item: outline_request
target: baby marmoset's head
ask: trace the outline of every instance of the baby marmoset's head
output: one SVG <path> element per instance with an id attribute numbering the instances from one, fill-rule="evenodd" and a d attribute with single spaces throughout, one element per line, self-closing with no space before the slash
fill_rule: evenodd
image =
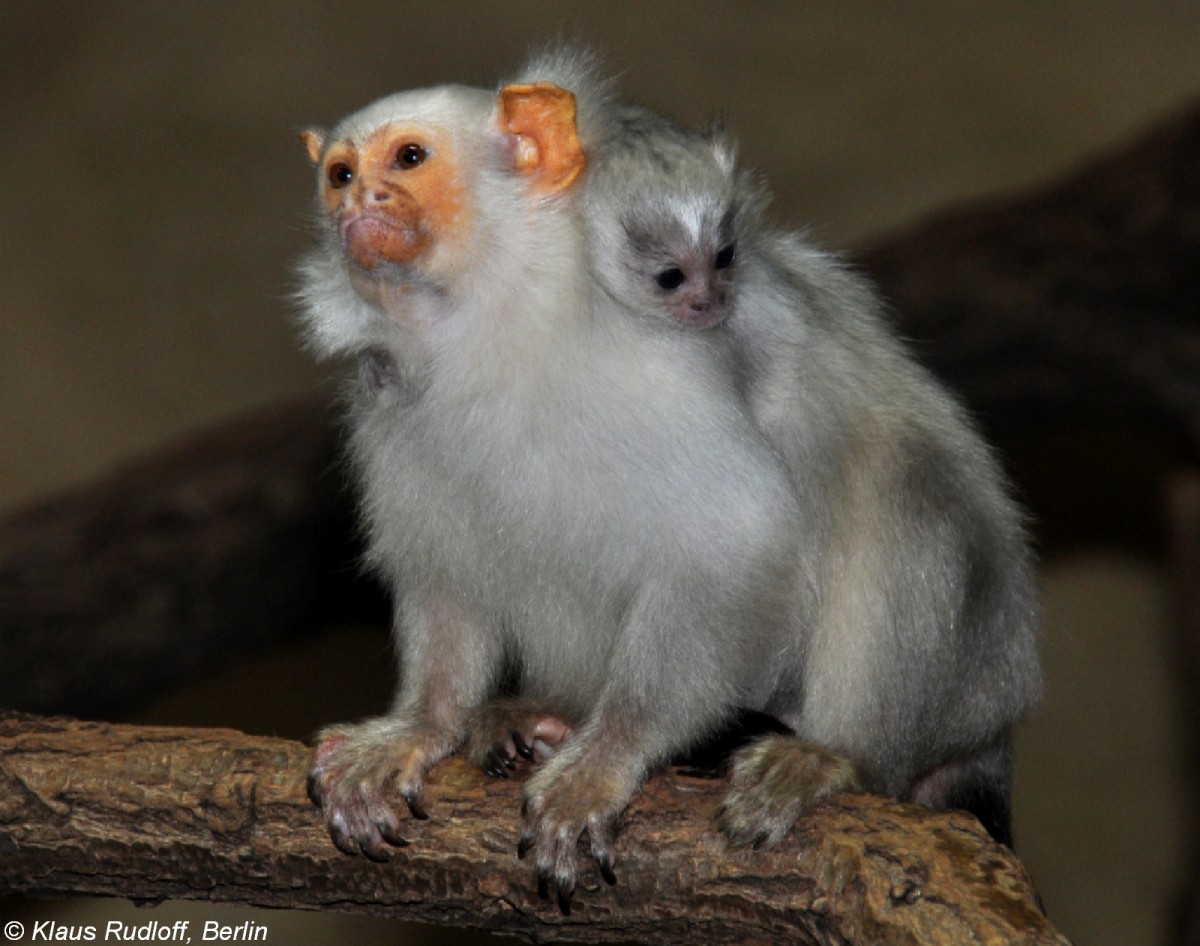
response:
<path id="1" fill-rule="evenodd" d="M 619 107 L 610 127 L 616 132 L 594 150 L 584 187 L 584 218 L 599 283 L 622 304 L 640 314 L 692 328 L 710 328 L 723 322 L 732 308 L 738 257 L 758 224 L 765 198 L 762 190 L 748 173 L 738 169 L 734 142 L 720 130 L 703 133 L 687 131 L 651 111 L 635 107 Z"/>

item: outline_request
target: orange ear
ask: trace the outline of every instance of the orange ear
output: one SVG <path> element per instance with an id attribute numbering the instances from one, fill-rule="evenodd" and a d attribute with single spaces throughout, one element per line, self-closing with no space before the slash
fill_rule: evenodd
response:
<path id="1" fill-rule="evenodd" d="M 299 137 L 305 146 L 311 161 L 315 164 L 319 161 L 324 142 L 324 132 L 316 128 L 310 128 L 304 130 Z"/>
<path id="2" fill-rule="evenodd" d="M 572 93 L 548 83 L 509 85 L 499 92 L 500 126 L 514 137 L 514 168 L 533 175 L 537 191 L 556 194 L 570 186 L 586 166 L 586 158 L 577 136 L 575 99 Z"/>

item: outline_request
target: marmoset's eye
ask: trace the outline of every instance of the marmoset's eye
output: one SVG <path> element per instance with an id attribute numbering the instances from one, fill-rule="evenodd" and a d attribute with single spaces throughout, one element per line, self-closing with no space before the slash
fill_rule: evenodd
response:
<path id="1" fill-rule="evenodd" d="M 656 276 L 655 281 L 660 288 L 670 291 L 678 288 L 684 283 L 686 278 L 684 273 L 680 268 L 672 267 L 661 272 Z"/>
<path id="2" fill-rule="evenodd" d="M 408 170 L 419 166 L 424 163 L 428 155 L 427 150 L 419 144 L 409 143 L 401 147 L 397 153 L 395 163 L 401 170 Z"/>

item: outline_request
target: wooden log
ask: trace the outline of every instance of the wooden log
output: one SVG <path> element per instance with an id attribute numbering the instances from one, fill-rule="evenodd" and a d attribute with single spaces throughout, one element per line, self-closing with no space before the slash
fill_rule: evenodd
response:
<path id="1" fill-rule="evenodd" d="M 729 849 L 715 830 L 713 816 L 723 783 L 670 770 L 652 779 L 622 820 L 615 888 L 605 885 L 589 865 L 569 917 L 538 897 L 532 868 L 516 858 L 521 787 L 519 779 L 490 781 L 463 759 L 453 758 L 436 769 L 426 791 L 431 820 L 404 823 L 409 843 L 384 864 L 345 856 L 333 847 L 303 789 L 312 751 L 297 743 L 221 730 L 123 726 L 11 714 L 0 718 L 0 894 L 117 896 L 143 900 L 180 899 L 359 912 L 490 930 L 534 941 L 750 944 L 1064 944 L 1040 910 L 1028 877 L 1016 858 L 965 814 L 930 811 L 869 796 L 841 796 L 807 816 L 779 850 Z"/>

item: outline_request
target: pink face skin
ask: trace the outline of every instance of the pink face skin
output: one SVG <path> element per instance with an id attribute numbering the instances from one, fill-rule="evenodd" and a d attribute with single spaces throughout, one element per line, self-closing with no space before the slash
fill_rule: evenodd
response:
<path id="1" fill-rule="evenodd" d="M 720 249 L 710 260 L 694 253 L 679 261 L 679 265 L 666 268 L 656 275 L 655 282 L 662 292 L 665 306 L 672 317 L 688 327 L 701 329 L 714 327 L 726 318 L 731 270 L 735 254 L 734 244 L 730 244 Z"/>

